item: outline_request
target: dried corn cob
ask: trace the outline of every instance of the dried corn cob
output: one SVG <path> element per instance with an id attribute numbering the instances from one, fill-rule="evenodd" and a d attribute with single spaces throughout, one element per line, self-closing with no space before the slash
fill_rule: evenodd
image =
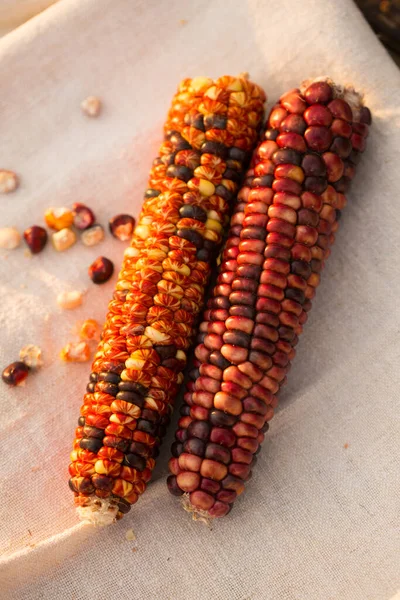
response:
<path id="1" fill-rule="evenodd" d="M 229 221 L 229 212 L 247 161 L 256 143 L 265 99 L 263 91 L 245 78 L 222 77 L 215 82 L 207 78 L 187 79 L 182 82 L 172 103 L 165 127 L 165 140 L 153 164 L 142 210 L 130 245 L 127 249 L 108 313 L 79 418 L 69 471 L 71 476 L 70 483 L 81 518 L 102 524 L 123 516 L 144 490 L 151 476 L 160 443 L 169 420 L 173 401 L 183 376 L 187 350 L 190 346 L 212 263 L 222 239 L 223 228 Z"/>
<path id="2" fill-rule="evenodd" d="M 216 286 L 205 312 L 195 353 L 196 358 L 186 392 L 170 461 L 169 490 L 176 495 L 183 495 L 183 506 L 197 518 L 206 520 L 228 514 L 237 496 L 242 493 L 278 401 L 277 394 L 284 382 L 317 287 L 324 262 L 329 255 L 341 212 L 346 202 L 344 193 L 355 173 L 355 167 L 364 149 L 371 114 L 352 90 L 341 90 L 328 81 L 318 80 L 305 86 L 303 93 L 298 89 L 285 94 L 271 111 L 264 138 L 255 152 L 233 216 L 227 242 L 224 248 Z"/>

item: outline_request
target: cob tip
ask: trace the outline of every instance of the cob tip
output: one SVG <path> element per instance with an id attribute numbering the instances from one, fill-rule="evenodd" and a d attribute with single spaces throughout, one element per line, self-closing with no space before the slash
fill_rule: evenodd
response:
<path id="1" fill-rule="evenodd" d="M 77 512 L 80 520 L 87 524 L 89 524 L 100 527 L 112 524 L 116 521 L 116 516 L 118 511 L 118 507 L 114 503 L 107 499 L 100 499 L 96 497 L 90 497 L 86 506 L 81 506 L 77 507 Z"/>
<path id="2" fill-rule="evenodd" d="M 184 493 L 180 498 L 183 509 L 191 515 L 193 520 L 196 521 L 202 522 L 210 529 L 212 529 L 212 519 L 207 511 L 197 508 L 190 503 L 190 497 L 189 493 Z"/>
<path id="3" fill-rule="evenodd" d="M 320 76 L 315 78 L 311 78 L 303 81 L 300 86 L 300 90 L 303 95 L 305 89 L 313 83 L 323 81 L 332 86 L 333 90 L 334 98 L 339 98 L 345 100 L 350 106 L 356 118 L 364 104 L 363 101 L 363 94 L 356 91 L 352 85 L 345 85 L 341 86 L 335 83 L 333 80 L 326 76 Z"/>

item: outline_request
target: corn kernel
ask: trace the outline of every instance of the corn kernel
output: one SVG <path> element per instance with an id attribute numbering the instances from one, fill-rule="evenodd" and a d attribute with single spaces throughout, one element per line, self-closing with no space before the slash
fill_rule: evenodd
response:
<path id="1" fill-rule="evenodd" d="M 71 310 L 81 305 L 83 300 L 83 293 L 77 290 L 68 292 L 62 292 L 58 294 L 57 299 L 57 303 L 60 308 L 68 310 Z"/>
<path id="2" fill-rule="evenodd" d="M 85 342 L 70 342 L 61 350 L 60 357 L 63 361 L 70 362 L 85 362 L 89 360 L 91 354 L 89 345 Z"/>
<path id="3" fill-rule="evenodd" d="M 52 234 L 52 242 L 54 247 L 56 251 L 61 252 L 66 250 L 75 244 L 77 238 L 75 233 L 71 229 L 65 228 Z"/>
<path id="4" fill-rule="evenodd" d="M 49 208 L 45 213 L 44 218 L 46 225 L 52 229 L 59 231 L 65 228 L 69 228 L 73 224 L 74 216 L 72 210 L 62 207 L 60 208 Z"/>

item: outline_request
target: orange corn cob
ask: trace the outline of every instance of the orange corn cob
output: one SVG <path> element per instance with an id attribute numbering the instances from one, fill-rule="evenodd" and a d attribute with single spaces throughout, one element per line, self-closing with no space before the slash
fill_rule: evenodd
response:
<path id="1" fill-rule="evenodd" d="M 168 483 L 171 493 L 184 496 L 184 507 L 197 518 L 209 519 L 226 515 L 238 495 L 242 493 L 278 402 L 277 393 L 285 381 L 320 278 L 320 274 L 334 241 L 340 215 L 346 203 L 344 194 L 354 175 L 356 165 L 364 148 L 371 119 L 369 110 L 362 105 L 361 98 L 351 90 L 341 90 L 328 81 L 316 81 L 301 91 L 297 89 L 285 94 L 271 111 L 264 139 L 255 151 L 244 185 L 240 190 L 213 295 L 205 312 L 195 353 L 196 358 L 185 396 L 172 453 Z"/>
<path id="2" fill-rule="evenodd" d="M 182 82 L 173 100 L 165 126 L 165 139 L 151 170 L 144 203 L 130 246 L 126 249 L 114 296 L 111 301 L 81 410 L 70 466 L 70 483 L 81 518 L 100 523 L 110 522 L 126 513 L 144 491 L 151 476 L 160 443 L 170 418 L 172 404 L 183 378 L 182 371 L 186 363 L 186 355 L 194 334 L 194 327 L 203 303 L 204 290 L 221 240 L 245 165 L 256 143 L 265 99 L 264 91 L 244 78 L 223 77 L 215 81 L 205 78 L 187 79 Z"/>

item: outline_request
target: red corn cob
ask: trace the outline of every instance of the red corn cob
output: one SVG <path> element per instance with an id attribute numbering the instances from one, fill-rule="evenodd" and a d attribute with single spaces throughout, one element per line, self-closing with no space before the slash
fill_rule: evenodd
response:
<path id="1" fill-rule="evenodd" d="M 285 94 L 271 111 L 264 138 L 255 152 L 235 209 L 216 284 L 202 323 L 191 378 L 188 384 L 172 454 L 168 484 L 171 494 L 183 495 L 183 506 L 197 518 L 222 517 L 229 512 L 236 497 L 242 493 L 278 401 L 277 394 L 284 382 L 317 287 L 321 270 L 333 244 L 341 211 L 346 203 L 345 193 L 354 175 L 355 167 L 364 148 L 371 117 L 368 108 L 362 106 L 361 98 L 351 90 L 341 90 L 328 81 L 320 80 Z"/>
<path id="2" fill-rule="evenodd" d="M 70 483 L 81 518 L 103 524 L 122 516 L 144 491 L 151 476 L 160 443 L 169 420 L 173 401 L 183 376 L 187 350 L 191 343 L 213 260 L 220 244 L 245 163 L 255 145 L 265 99 L 263 91 L 245 78 L 222 77 L 214 82 L 208 78 L 187 79 L 182 82 L 173 101 L 165 127 L 165 140 L 153 165 L 142 211 L 130 245 L 127 249 L 106 320 L 81 411 L 69 469 Z"/>

